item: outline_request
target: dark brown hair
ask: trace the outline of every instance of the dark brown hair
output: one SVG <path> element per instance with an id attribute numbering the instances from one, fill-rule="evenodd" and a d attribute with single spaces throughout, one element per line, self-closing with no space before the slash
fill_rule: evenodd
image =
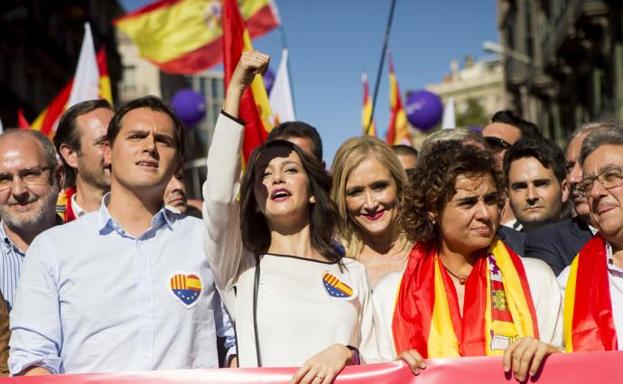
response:
<path id="1" fill-rule="evenodd" d="M 420 156 L 414 173 L 413 180 L 405 192 L 405 202 L 403 214 L 403 226 L 409 238 L 414 241 L 425 242 L 438 239 L 438 231 L 429 213 L 439 214 L 456 193 L 455 185 L 457 177 L 461 175 L 468 176 L 491 175 L 500 195 L 498 206 L 502 209 L 504 202 L 502 197 L 503 185 L 500 175 L 496 172 L 493 159 L 489 151 L 454 140 L 437 142 L 431 145 L 430 150 Z"/>
<path id="2" fill-rule="evenodd" d="M 324 168 L 319 160 L 307 154 L 297 146 L 290 142 L 282 140 L 271 140 L 254 151 L 250 157 L 242 180 L 240 194 L 241 207 L 240 216 L 242 240 L 247 249 L 257 254 L 265 253 L 269 249 L 271 238 L 270 231 L 264 214 L 259 210 L 254 193 L 254 185 L 259 176 L 255 165 L 267 148 L 284 147 L 296 153 L 300 158 L 308 179 L 309 192 L 315 199 L 315 203 L 309 205 L 309 216 L 311 243 L 313 248 L 330 261 L 339 262 L 342 256 L 336 248 L 333 238 L 339 218 L 337 207 L 329 197 L 329 191 L 331 187 L 331 177 Z"/>

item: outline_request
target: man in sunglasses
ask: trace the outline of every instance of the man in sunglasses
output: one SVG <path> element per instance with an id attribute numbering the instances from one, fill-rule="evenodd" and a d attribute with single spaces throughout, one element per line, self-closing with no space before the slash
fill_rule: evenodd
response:
<path id="1" fill-rule="evenodd" d="M 558 279 L 565 293 L 564 323 L 572 325 L 565 328 L 564 340 L 567 351 L 619 350 L 623 349 L 623 128 L 619 126 L 615 128 L 599 128 L 588 134 L 582 145 L 581 153 L 582 173 L 582 180 L 578 187 L 579 192 L 586 197 L 591 222 L 598 230 L 598 234 L 585 244 L 571 265 L 560 274 Z"/>
<path id="2" fill-rule="evenodd" d="M 502 172 L 504 156 L 507 150 L 516 142 L 524 137 L 540 137 L 541 133 L 536 125 L 520 117 L 516 112 L 508 110 L 502 110 L 497 112 L 492 116 L 491 121 L 483 130 L 482 133 L 485 144 L 493 153 L 496 161 L 496 167 L 498 171 Z M 501 220 L 501 224 L 517 230 L 517 222 L 507 199 Z"/>

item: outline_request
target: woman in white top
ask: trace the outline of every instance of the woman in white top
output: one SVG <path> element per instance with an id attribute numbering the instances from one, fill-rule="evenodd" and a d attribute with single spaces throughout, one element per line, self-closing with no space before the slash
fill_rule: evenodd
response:
<path id="1" fill-rule="evenodd" d="M 240 168 L 240 150 L 245 125 L 238 118 L 240 96 L 255 77 L 267 68 L 269 57 L 257 52 L 244 52 L 229 84 L 223 110 L 218 119 L 208 158 L 208 170 L 203 192 L 204 198 L 205 250 L 226 306 L 236 324 L 240 367 L 269 366 L 302 366 L 292 381 L 304 383 L 330 383 L 345 365 L 359 363 L 359 354 L 363 361 L 375 355 L 371 304 L 364 267 L 356 261 L 342 257 L 332 241 L 338 218 L 337 210 L 329 197 L 330 177 L 319 162 L 291 143 L 284 141 L 272 141 L 254 151 L 247 164 L 239 192 L 240 204 L 237 199 Z"/>
<path id="2" fill-rule="evenodd" d="M 346 255 L 355 259 L 365 265 L 370 284 L 373 290 L 378 281 L 388 273 L 403 270 L 406 265 L 407 255 L 411 245 L 399 223 L 404 190 L 407 183 L 407 176 L 393 150 L 385 142 L 370 136 L 350 138 L 340 146 L 335 155 L 331 170 L 334 182 L 331 192 L 331 198 L 336 202 L 342 219 L 339 226 L 341 239 L 346 249 Z"/>

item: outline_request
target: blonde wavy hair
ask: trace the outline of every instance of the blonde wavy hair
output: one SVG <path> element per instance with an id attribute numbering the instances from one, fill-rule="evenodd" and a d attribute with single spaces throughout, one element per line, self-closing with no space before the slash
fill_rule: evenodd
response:
<path id="1" fill-rule="evenodd" d="M 350 220 L 346 203 L 346 186 L 350 173 L 365 160 L 374 157 L 387 168 L 396 185 L 398 201 L 395 208 L 400 212 L 403 206 L 404 192 L 408 183 L 406 174 L 392 148 L 384 142 L 374 137 L 366 136 L 349 138 L 339 147 L 334 157 L 331 169 L 333 180 L 330 197 L 337 205 L 340 216 L 338 227 L 340 237 L 346 250 L 346 256 L 357 259 L 362 251 L 364 246 L 360 231 L 354 222 Z M 406 234 L 400 229 L 399 236 L 398 241 L 406 241 Z M 396 223 L 396 229 L 400 227 L 400 214 Z"/>

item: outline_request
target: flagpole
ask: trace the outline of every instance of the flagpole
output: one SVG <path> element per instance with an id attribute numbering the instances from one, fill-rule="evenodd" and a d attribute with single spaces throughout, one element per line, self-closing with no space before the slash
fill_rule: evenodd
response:
<path id="1" fill-rule="evenodd" d="M 293 78 L 291 74 L 290 64 L 290 60 L 288 60 L 286 64 L 286 66 L 288 77 L 290 81 L 290 93 L 292 101 L 292 105 L 294 112 L 294 116 L 297 116 L 296 111 L 296 105 L 295 98 L 293 90 L 292 82 Z M 285 49 L 289 51 L 287 45 L 285 34 L 285 31 L 282 23 L 280 23 L 278 28 L 280 32 L 282 45 L 282 50 Z"/>
<path id="2" fill-rule="evenodd" d="M 380 77 L 381 77 L 387 49 L 389 36 L 392 24 L 394 11 L 396 3 L 396 0 L 392 0 L 390 11 L 385 33 L 384 40 L 380 62 L 379 68 L 377 74 L 374 93 L 372 103 L 370 118 L 366 128 L 366 135 L 368 135 L 373 119 L 378 93 L 380 82 Z"/>

